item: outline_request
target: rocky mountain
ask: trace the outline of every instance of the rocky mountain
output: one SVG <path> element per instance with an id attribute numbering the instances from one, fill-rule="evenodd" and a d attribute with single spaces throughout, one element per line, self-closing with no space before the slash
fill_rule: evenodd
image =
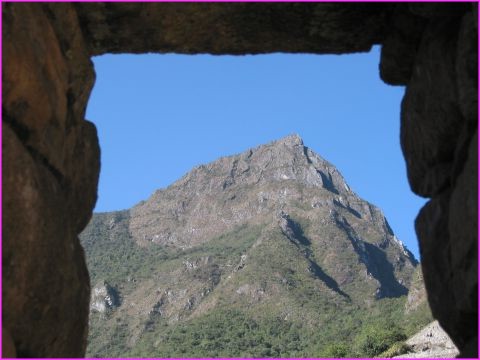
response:
<path id="1" fill-rule="evenodd" d="M 128 210 L 95 214 L 81 237 L 87 256 L 93 288 L 88 356 L 225 357 L 265 357 L 372 356 L 386 350 L 392 343 L 403 339 L 431 321 L 427 307 L 415 304 L 422 301 L 420 292 L 407 302 L 407 297 L 417 266 L 415 258 L 396 237 L 380 209 L 360 198 L 352 191 L 336 168 L 304 145 L 299 135 L 291 135 L 277 141 L 197 167 L 167 188 L 158 190 L 148 199 Z M 371 338 L 376 331 L 389 338 L 372 351 Z"/>

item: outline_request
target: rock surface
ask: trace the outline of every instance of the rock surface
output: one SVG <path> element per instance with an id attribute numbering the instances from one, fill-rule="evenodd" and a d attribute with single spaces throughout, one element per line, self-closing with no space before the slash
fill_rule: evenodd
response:
<path id="1" fill-rule="evenodd" d="M 107 281 L 102 281 L 92 288 L 90 303 L 90 311 L 93 312 L 105 313 L 106 311 L 114 309 L 120 305 L 120 301 L 117 290 L 112 287 Z"/>
<path id="2" fill-rule="evenodd" d="M 85 106 L 94 80 L 93 67 L 87 54 L 76 12 L 69 4 L 4 4 L 3 9 L 3 97 L 2 101 L 3 211 L 2 258 L 3 280 L 3 326 L 11 333 L 19 357 L 75 357 L 83 354 L 86 343 L 88 319 L 89 280 L 82 249 L 76 236 L 89 220 L 95 202 L 99 168 L 99 149 L 95 126 L 84 120 Z"/>
<path id="3" fill-rule="evenodd" d="M 251 223 L 278 223 L 288 238 L 292 223 L 288 215 L 291 208 L 303 207 L 302 216 L 315 223 L 316 231 L 312 231 L 311 237 L 323 244 L 332 274 L 341 273 L 338 250 L 339 242 L 344 243 L 346 249 L 357 253 L 365 271 L 375 284 L 371 291 L 379 297 L 406 294 L 406 288 L 400 284 L 408 284 L 416 262 L 412 255 L 394 235 L 381 211 L 376 207 L 361 199 L 352 191 L 336 168 L 309 149 L 298 135 L 291 135 L 277 141 L 247 151 L 238 155 L 222 158 L 212 163 L 198 167 L 167 188 L 156 191 L 152 197 L 131 209 L 129 231 L 139 245 L 152 243 L 183 248 L 193 247 L 231 230 L 236 226 Z M 333 232 L 332 227 L 339 228 L 342 233 L 336 242 L 321 235 Z M 376 251 L 384 252 L 393 267 L 389 273 Z"/>
<path id="4" fill-rule="evenodd" d="M 10 333 L 20 356 L 82 356 L 85 345 L 89 286 L 83 259 L 76 237 L 88 221 L 95 201 L 99 167 L 99 149 L 94 127 L 84 119 L 86 103 L 95 78 L 90 56 L 113 52 L 130 52 L 239 54 L 276 52 L 345 53 L 369 50 L 373 44 L 383 44 L 380 71 L 384 82 L 407 85 L 402 111 L 402 142 L 410 184 L 416 193 L 433 199 L 420 214 L 417 224 L 427 289 L 434 314 L 466 356 L 477 357 L 477 325 L 469 323 L 478 316 L 476 305 L 477 274 L 471 270 L 477 265 L 477 174 L 477 165 L 469 145 L 475 143 L 477 128 L 477 3 L 401 4 L 271 4 L 61 3 L 6 3 L 2 5 L 3 57 L 3 195 L 3 300 L 4 326 Z M 67 255 L 52 262 L 50 254 L 64 248 Z M 44 295 L 52 284 L 56 303 Z M 58 322 L 54 313 L 67 314 Z M 48 331 L 26 330 L 21 326 Z"/>
<path id="5" fill-rule="evenodd" d="M 385 26 L 385 15 L 390 7 L 380 4 L 341 4 L 327 3 L 305 4 L 300 3 L 268 4 L 233 3 L 229 4 L 201 3 L 191 4 L 153 3 L 146 6 L 141 4 L 89 3 L 79 3 L 75 5 L 89 44 L 90 55 L 127 52 L 135 53 L 152 52 L 164 53 L 171 52 L 190 54 L 198 53 L 225 54 L 243 54 L 280 52 L 302 53 L 306 52 L 321 53 L 339 53 L 367 51 L 375 44 L 382 40 Z"/>
<path id="6" fill-rule="evenodd" d="M 406 343 L 412 350 L 407 353 L 393 357 L 396 358 L 453 358 L 459 355 L 459 352 L 448 335 L 441 327 L 438 321 L 434 321 L 419 332 L 407 340 Z"/>
<path id="7" fill-rule="evenodd" d="M 389 84 L 396 85 L 403 85 L 407 84 L 411 77 L 420 40 L 427 21 L 423 18 L 416 16 L 406 7 L 401 4 L 397 4 L 394 10 L 390 15 L 391 26 L 388 26 L 385 38 L 382 43 L 382 47 L 380 65 L 380 75 L 383 81 Z"/>
<path id="8" fill-rule="evenodd" d="M 414 311 L 427 302 L 427 295 L 425 287 L 424 282 L 421 266 L 418 266 L 413 274 L 411 283 L 409 289 L 407 300 L 405 304 L 405 313 L 410 313 Z"/>
<path id="9" fill-rule="evenodd" d="M 434 196 L 450 185 L 455 152 L 464 121 L 458 103 L 458 90 L 456 84 L 455 62 L 459 23 L 459 19 L 448 18 L 441 22 L 428 25 L 424 31 L 422 40 L 416 56 L 415 67 L 407 88 L 402 103 L 401 126 L 401 138 L 402 148 L 406 159 L 408 176 L 413 191 L 422 196 L 430 197 Z M 452 28 L 457 30 L 452 33 Z"/>

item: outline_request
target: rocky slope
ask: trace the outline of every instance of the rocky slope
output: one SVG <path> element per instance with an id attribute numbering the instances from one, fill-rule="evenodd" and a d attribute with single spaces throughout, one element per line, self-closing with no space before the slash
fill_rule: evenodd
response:
<path id="1" fill-rule="evenodd" d="M 405 343 L 409 348 L 409 352 L 393 357 L 396 358 L 454 358 L 459 355 L 459 352 L 455 345 L 439 324 L 438 321 L 434 321 L 417 333 L 408 339 Z"/>
<path id="2" fill-rule="evenodd" d="M 306 147 L 299 136 L 292 135 L 277 141 L 197 167 L 166 189 L 157 190 L 149 199 L 128 210 L 95 215 L 81 237 L 86 251 L 93 285 L 100 284 L 93 291 L 90 340 L 88 354 L 94 356 L 343 356 L 369 355 L 367 329 L 385 327 L 397 329 L 391 340 L 403 338 L 429 321 L 428 308 L 405 300 L 417 265 L 413 256 L 396 237 L 381 211 L 355 195 L 336 168 Z M 106 294 L 110 302 L 99 304 L 98 294 Z"/>

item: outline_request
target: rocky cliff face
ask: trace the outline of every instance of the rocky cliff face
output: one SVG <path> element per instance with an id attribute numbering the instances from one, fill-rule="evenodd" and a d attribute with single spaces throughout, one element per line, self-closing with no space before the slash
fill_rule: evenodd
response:
<path id="1" fill-rule="evenodd" d="M 161 322 L 173 324 L 205 316 L 226 306 L 245 311 L 255 318 L 262 317 L 260 308 L 291 322 L 318 327 L 324 322 L 313 309 L 321 303 L 334 318 L 336 312 L 332 307 L 365 309 L 377 306 L 381 299 L 398 299 L 407 294 L 417 262 L 412 255 L 395 236 L 381 211 L 373 205 L 359 198 L 350 188 L 336 168 L 304 145 L 299 135 L 291 135 L 277 141 L 196 168 L 167 188 L 156 191 L 150 198 L 127 211 L 96 215 L 82 236 L 94 282 L 107 279 L 114 285 L 122 298 L 122 305 L 111 315 L 119 321 L 125 321 L 129 331 L 128 347 L 135 350 L 146 329 L 154 328 Z M 118 263 L 119 269 L 104 270 L 109 257 L 115 256 L 121 246 L 127 248 L 120 254 L 131 253 Z M 108 355 L 92 347 L 92 355 Z M 106 325 L 94 320 L 93 325 L 102 328 Z M 402 314 L 405 306 L 399 305 L 398 309 Z M 103 256 L 106 260 L 96 261 Z"/>
<path id="2" fill-rule="evenodd" d="M 132 208 L 130 212 L 130 233 L 140 246 L 150 242 L 186 249 L 202 244 L 213 238 L 230 231 L 236 226 L 251 224 L 266 226 L 279 229 L 292 242 L 302 243 L 302 239 L 296 239 L 297 233 L 302 230 L 295 222 L 294 218 L 299 218 L 309 223 L 309 246 L 313 246 L 328 272 L 339 279 L 343 287 L 352 283 L 355 276 L 351 268 L 342 268 L 340 259 L 346 253 L 355 253 L 362 273 L 366 276 L 376 297 L 405 294 L 415 262 L 414 258 L 394 235 L 381 211 L 353 193 L 337 169 L 305 146 L 299 136 L 292 135 L 272 143 L 249 150 L 239 155 L 222 158 L 210 164 L 197 167 L 167 189 L 159 190 L 147 201 Z"/>
<path id="3" fill-rule="evenodd" d="M 406 304 L 405 305 L 405 312 L 409 313 L 413 312 L 418 309 L 418 308 L 427 304 L 427 295 L 425 287 L 424 282 L 421 266 L 418 266 L 413 274 L 412 279 L 410 286 Z"/>

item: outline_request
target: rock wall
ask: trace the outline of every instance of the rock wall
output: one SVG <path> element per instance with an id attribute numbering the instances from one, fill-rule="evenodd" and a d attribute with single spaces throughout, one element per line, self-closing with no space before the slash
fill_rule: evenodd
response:
<path id="1" fill-rule="evenodd" d="M 413 192 L 431 199 L 420 211 L 415 224 L 420 246 L 422 265 L 430 306 L 434 315 L 462 352 L 462 356 L 477 356 L 478 279 L 477 194 L 478 185 L 477 88 L 477 38 L 478 28 L 476 7 L 467 8 L 447 3 L 445 8 L 437 4 L 411 4 L 410 9 L 415 19 L 410 21 L 424 30 L 420 33 L 410 34 L 405 39 L 404 44 L 417 44 L 415 51 L 406 52 L 405 61 L 410 64 L 408 72 L 405 66 L 399 66 L 399 73 L 392 65 L 384 66 L 383 79 L 406 84 L 406 90 L 401 109 L 401 143 L 406 162 L 409 181 Z M 382 62 L 389 64 L 391 54 L 383 53 Z M 391 38 L 401 37 L 394 33 Z"/>
<path id="2" fill-rule="evenodd" d="M 152 52 L 163 53 L 171 52 L 189 54 L 201 53 L 222 54 L 254 54 L 276 52 L 309 53 L 341 53 L 361 51 L 368 51 L 374 43 L 379 43 L 386 25 L 385 20 L 390 6 L 371 4 L 308 4 L 296 3 L 278 4 L 238 3 L 226 4 L 204 3 L 181 4 L 169 3 L 137 4 L 100 3 L 92 4 L 80 3 L 76 5 L 83 31 L 87 39 L 90 55 L 127 52 L 136 53 Z"/>
<path id="3" fill-rule="evenodd" d="M 19 357 L 74 357 L 83 355 L 86 343 L 90 286 L 83 252 L 76 235 L 88 224 L 96 198 L 96 190 L 99 171 L 99 146 L 94 125 L 84 120 L 85 107 L 94 81 L 93 69 L 75 11 L 70 4 L 10 4 L 2 4 L 3 26 L 3 81 L 2 126 L 3 194 L 2 263 L 3 327 L 11 334 Z"/>
<path id="4" fill-rule="evenodd" d="M 95 78 L 90 56 L 108 53 L 130 52 L 240 54 L 277 52 L 334 54 L 368 51 L 373 44 L 382 44 L 380 75 L 386 83 L 407 86 L 401 113 L 401 141 L 412 191 L 431 199 L 419 214 L 416 223 L 421 249 L 423 268 L 429 300 L 434 315 L 465 356 L 477 357 L 477 31 L 477 5 L 472 3 L 414 4 L 295 3 L 271 4 L 236 3 L 223 4 L 203 3 L 178 4 L 170 3 L 3 3 L 2 7 L 3 53 L 3 144 L 3 257 L 3 326 L 19 357 L 76 357 L 84 355 L 87 328 L 90 287 L 83 252 L 76 237 L 88 221 L 95 203 L 99 168 L 99 148 L 94 125 L 84 120 L 86 104 Z"/>

